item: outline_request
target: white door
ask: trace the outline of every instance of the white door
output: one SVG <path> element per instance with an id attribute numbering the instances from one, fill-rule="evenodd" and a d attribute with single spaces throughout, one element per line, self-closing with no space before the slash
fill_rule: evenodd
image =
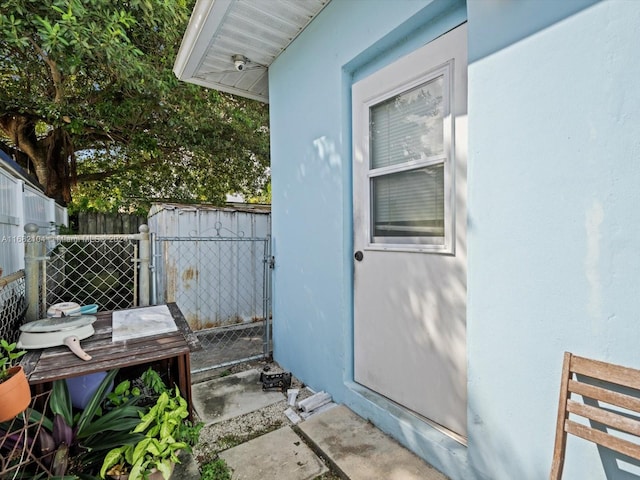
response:
<path id="1" fill-rule="evenodd" d="M 467 34 L 463 25 L 353 85 L 353 122 L 354 296 L 354 375 L 356 381 L 461 437 L 466 437 L 466 174 Z"/>

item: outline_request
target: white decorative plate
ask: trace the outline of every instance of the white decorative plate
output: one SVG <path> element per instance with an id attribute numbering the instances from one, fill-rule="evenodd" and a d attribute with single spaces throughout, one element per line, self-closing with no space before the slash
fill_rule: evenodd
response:
<path id="1" fill-rule="evenodd" d="M 33 321 L 20 326 L 20 330 L 24 332 L 36 333 L 37 332 L 41 333 L 72 330 L 92 324 L 96 321 L 97 317 L 89 315 L 81 315 L 83 316 L 63 317 L 55 317 Z"/>

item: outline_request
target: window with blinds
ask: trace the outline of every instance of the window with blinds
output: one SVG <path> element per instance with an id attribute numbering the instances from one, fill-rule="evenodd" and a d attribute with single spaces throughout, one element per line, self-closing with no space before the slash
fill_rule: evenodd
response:
<path id="1" fill-rule="evenodd" d="M 450 127 L 448 80 L 448 72 L 446 68 L 433 73 L 424 83 L 369 107 L 369 168 L 370 227 L 372 243 L 405 244 L 444 244 L 448 221 L 449 207 L 447 203 L 448 181 L 448 171 Z"/>
<path id="2" fill-rule="evenodd" d="M 398 173 L 374 177 L 371 185 L 373 209 L 373 237 L 444 237 L 444 184 L 443 165 L 436 165 Z"/>

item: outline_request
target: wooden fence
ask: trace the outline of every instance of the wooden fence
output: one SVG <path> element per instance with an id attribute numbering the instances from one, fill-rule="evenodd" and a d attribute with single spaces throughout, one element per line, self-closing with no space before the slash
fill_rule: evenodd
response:
<path id="1" fill-rule="evenodd" d="M 143 224 L 147 224 L 147 217 L 143 216 L 127 214 L 110 214 L 91 212 L 78 212 L 78 233 L 91 235 L 96 234 L 135 234 L 139 233 L 139 226 Z"/>

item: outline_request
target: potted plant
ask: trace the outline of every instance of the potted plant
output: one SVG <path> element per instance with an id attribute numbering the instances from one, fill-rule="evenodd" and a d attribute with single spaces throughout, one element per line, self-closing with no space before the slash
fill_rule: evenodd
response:
<path id="1" fill-rule="evenodd" d="M 0 422 L 10 420 L 25 410 L 29 405 L 31 398 L 30 387 L 22 366 L 19 364 L 18 359 L 27 352 L 23 350 L 16 350 L 16 343 L 9 343 L 4 339 L 0 339 Z"/>
<path id="2" fill-rule="evenodd" d="M 162 392 L 155 403 L 141 418 L 139 424 L 133 429 L 132 434 L 144 434 L 144 438 L 132 445 L 124 445 L 113 449 L 107 453 L 100 471 L 100 478 L 109 477 L 122 480 L 140 480 L 144 479 L 155 480 L 168 480 L 175 464 L 180 462 L 177 454 L 181 451 L 191 451 L 191 447 L 197 440 L 199 426 L 192 426 L 185 420 L 188 416 L 188 408 L 186 400 L 180 395 L 179 388 Z"/>

